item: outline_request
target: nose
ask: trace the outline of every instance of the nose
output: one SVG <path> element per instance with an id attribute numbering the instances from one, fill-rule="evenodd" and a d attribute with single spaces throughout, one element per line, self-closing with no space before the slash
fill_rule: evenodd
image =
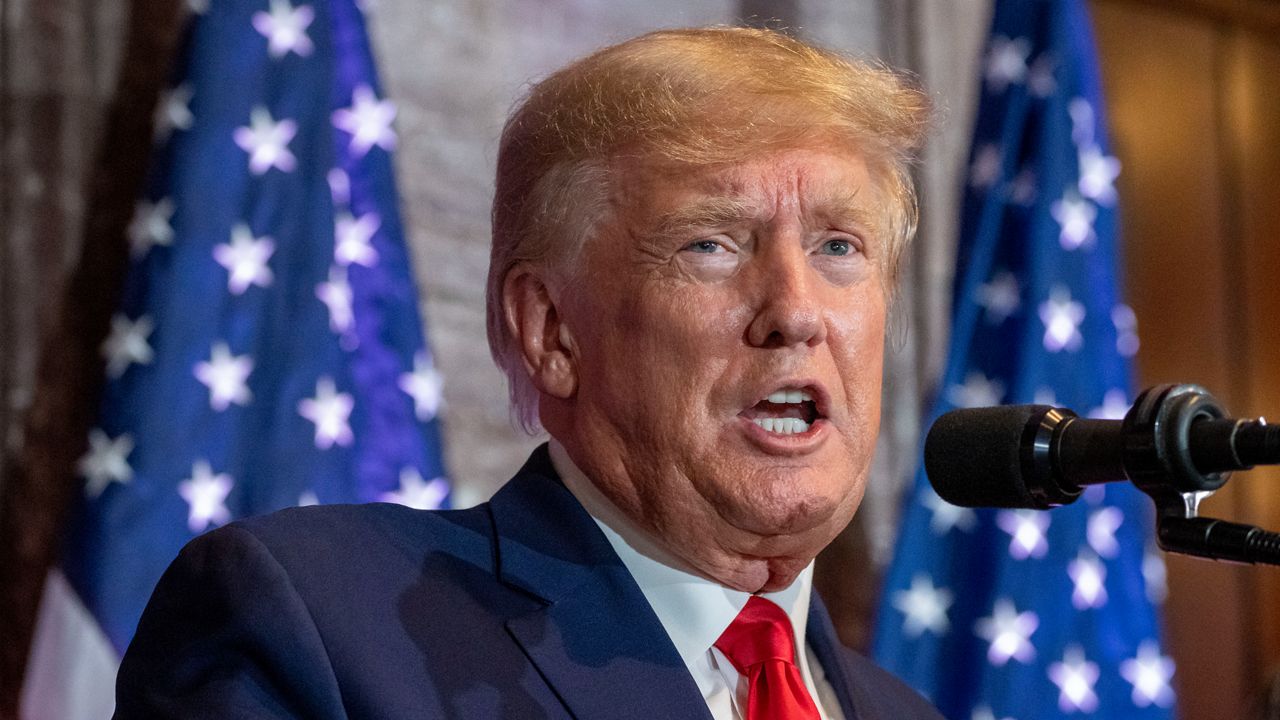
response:
<path id="1" fill-rule="evenodd" d="M 757 284 L 755 296 L 759 298 L 758 309 L 747 330 L 747 340 L 753 347 L 770 348 L 817 345 L 825 340 L 826 329 L 819 297 L 821 279 L 815 276 L 806 253 L 799 242 L 782 242 L 775 245 L 772 252 L 757 258 L 761 265 L 752 277 Z"/>

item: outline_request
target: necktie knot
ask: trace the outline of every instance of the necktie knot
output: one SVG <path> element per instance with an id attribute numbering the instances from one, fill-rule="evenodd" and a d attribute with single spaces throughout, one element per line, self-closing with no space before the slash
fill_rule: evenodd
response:
<path id="1" fill-rule="evenodd" d="M 819 711 L 804 685 L 799 668 L 795 665 L 796 649 L 790 619 L 776 603 L 753 595 L 739 614 L 714 644 L 746 679 L 748 692 L 744 720 L 820 720 Z"/>
<path id="2" fill-rule="evenodd" d="M 791 664 L 795 663 L 795 646 L 791 624 L 787 615 L 777 604 L 757 596 L 751 596 L 744 608 L 716 642 L 715 646 L 725 655 L 740 673 L 746 674 L 750 668 L 767 660 L 779 660 Z"/>

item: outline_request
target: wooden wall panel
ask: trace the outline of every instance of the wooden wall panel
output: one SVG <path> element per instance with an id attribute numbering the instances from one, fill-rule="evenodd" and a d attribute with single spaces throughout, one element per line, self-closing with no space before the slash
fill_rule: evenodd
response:
<path id="1" fill-rule="evenodd" d="M 1221 250 L 1221 179 L 1215 170 L 1221 159 L 1215 143 L 1214 34 L 1189 23 L 1136 12 L 1123 3 L 1114 6 L 1103 3 L 1096 14 L 1115 150 L 1122 162 L 1120 181 L 1124 262 L 1128 275 L 1128 299 L 1138 315 L 1143 350 L 1138 357 L 1141 380 L 1146 383 L 1193 379 L 1217 391 L 1226 386 L 1229 370 L 1221 349 L 1228 341 L 1228 325 L 1224 312 L 1226 269 Z"/>
<path id="2" fill-rule="evenodd" d="M 1240 397 L 1232 409 L 1242 415 L 1269 415 L 1273 422 L 1280 421 L 1280 39 L 1271 34 L 1243 28 L 1233 32 L 1226 45 L 1224 75 L 1224 106 L 1231 163 L 1239 179 L 1236 186 L 1238 283 L 1237 287 L 1240 341 L 1229 347 L 1239 368 Z M 1255 657 L 1274 678 L 1280 673 L 1280 569 L 1253 573 L 1252 613 L 1256 618 L 1258 644 Z M 1268 467 L 1235 477 L 1238 518 L 1273 530 L 1280 529 L 1280 469 Z"/>
<path id="3" fill-rule="evenodd" d="M 1184 13 L 1173 13 L 1140 3 L 1098 0 L 1093 6 L 1116 153 L 1124 164 L 1119 183 L 1128 298 L 1138 317 L 1142 346 L 1137 365 L 1140 385 L 1194 381 L 1209 388 L 1231 407 L 1242 407 L 1234 357 L 1240 341 L 1235 304 L 1236 239 L 1229 234 L 1235 204 L 1223 137 L 1219 65 L 1222 39 L 1220 27 Z M 1175 681 L 1183 720 L 1242 719 L 1256 680 L 1249 663 L 1255 648 L 1247 634 L 1253 569 L 1170 556 L 1168 560 L 1170 594 L 1166 607 L 1168 644 L 1178 665 Z M 1240 487 L 1235 484 L 1206 504 L 1206 513 L 1233 516 Z"/>

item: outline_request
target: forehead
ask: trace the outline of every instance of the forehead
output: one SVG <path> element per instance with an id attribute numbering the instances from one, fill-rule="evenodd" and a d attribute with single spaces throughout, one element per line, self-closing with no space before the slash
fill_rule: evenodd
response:
<path id="1" fill-rule="evenodd" d="M 613 205 L 627 221 L 645 220 L 657 224 L 699 220 L 696 213 L 703 212 L 711 222 L 718 215 L 768 218 L 782 210 L 811 215 L 849 214 L 866 215 L 874 211 L 879 193 L 875 191 L 865 158 L 858 151 L 838 148 L 802 147 L 767 151 L 741 161 L 702 166 L 671 163 L 658 158 L 642 156 L 620 157 L 612 163 Z"/>

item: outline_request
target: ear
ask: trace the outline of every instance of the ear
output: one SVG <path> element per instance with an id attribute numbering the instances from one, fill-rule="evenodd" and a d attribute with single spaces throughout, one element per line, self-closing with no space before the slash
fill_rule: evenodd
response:
<path id="1" fill-rule="evenodd" d="M 516 340 L 532 382 L 541 392 L 556 398 L 569 399 L 577 388 L 576 348 L 571 332 L 563 320 L 550 289 L 535 268 L 525 265 L 517 265 L 504 278 L 503 299 L 503 311 L 508 330 Z"/>

